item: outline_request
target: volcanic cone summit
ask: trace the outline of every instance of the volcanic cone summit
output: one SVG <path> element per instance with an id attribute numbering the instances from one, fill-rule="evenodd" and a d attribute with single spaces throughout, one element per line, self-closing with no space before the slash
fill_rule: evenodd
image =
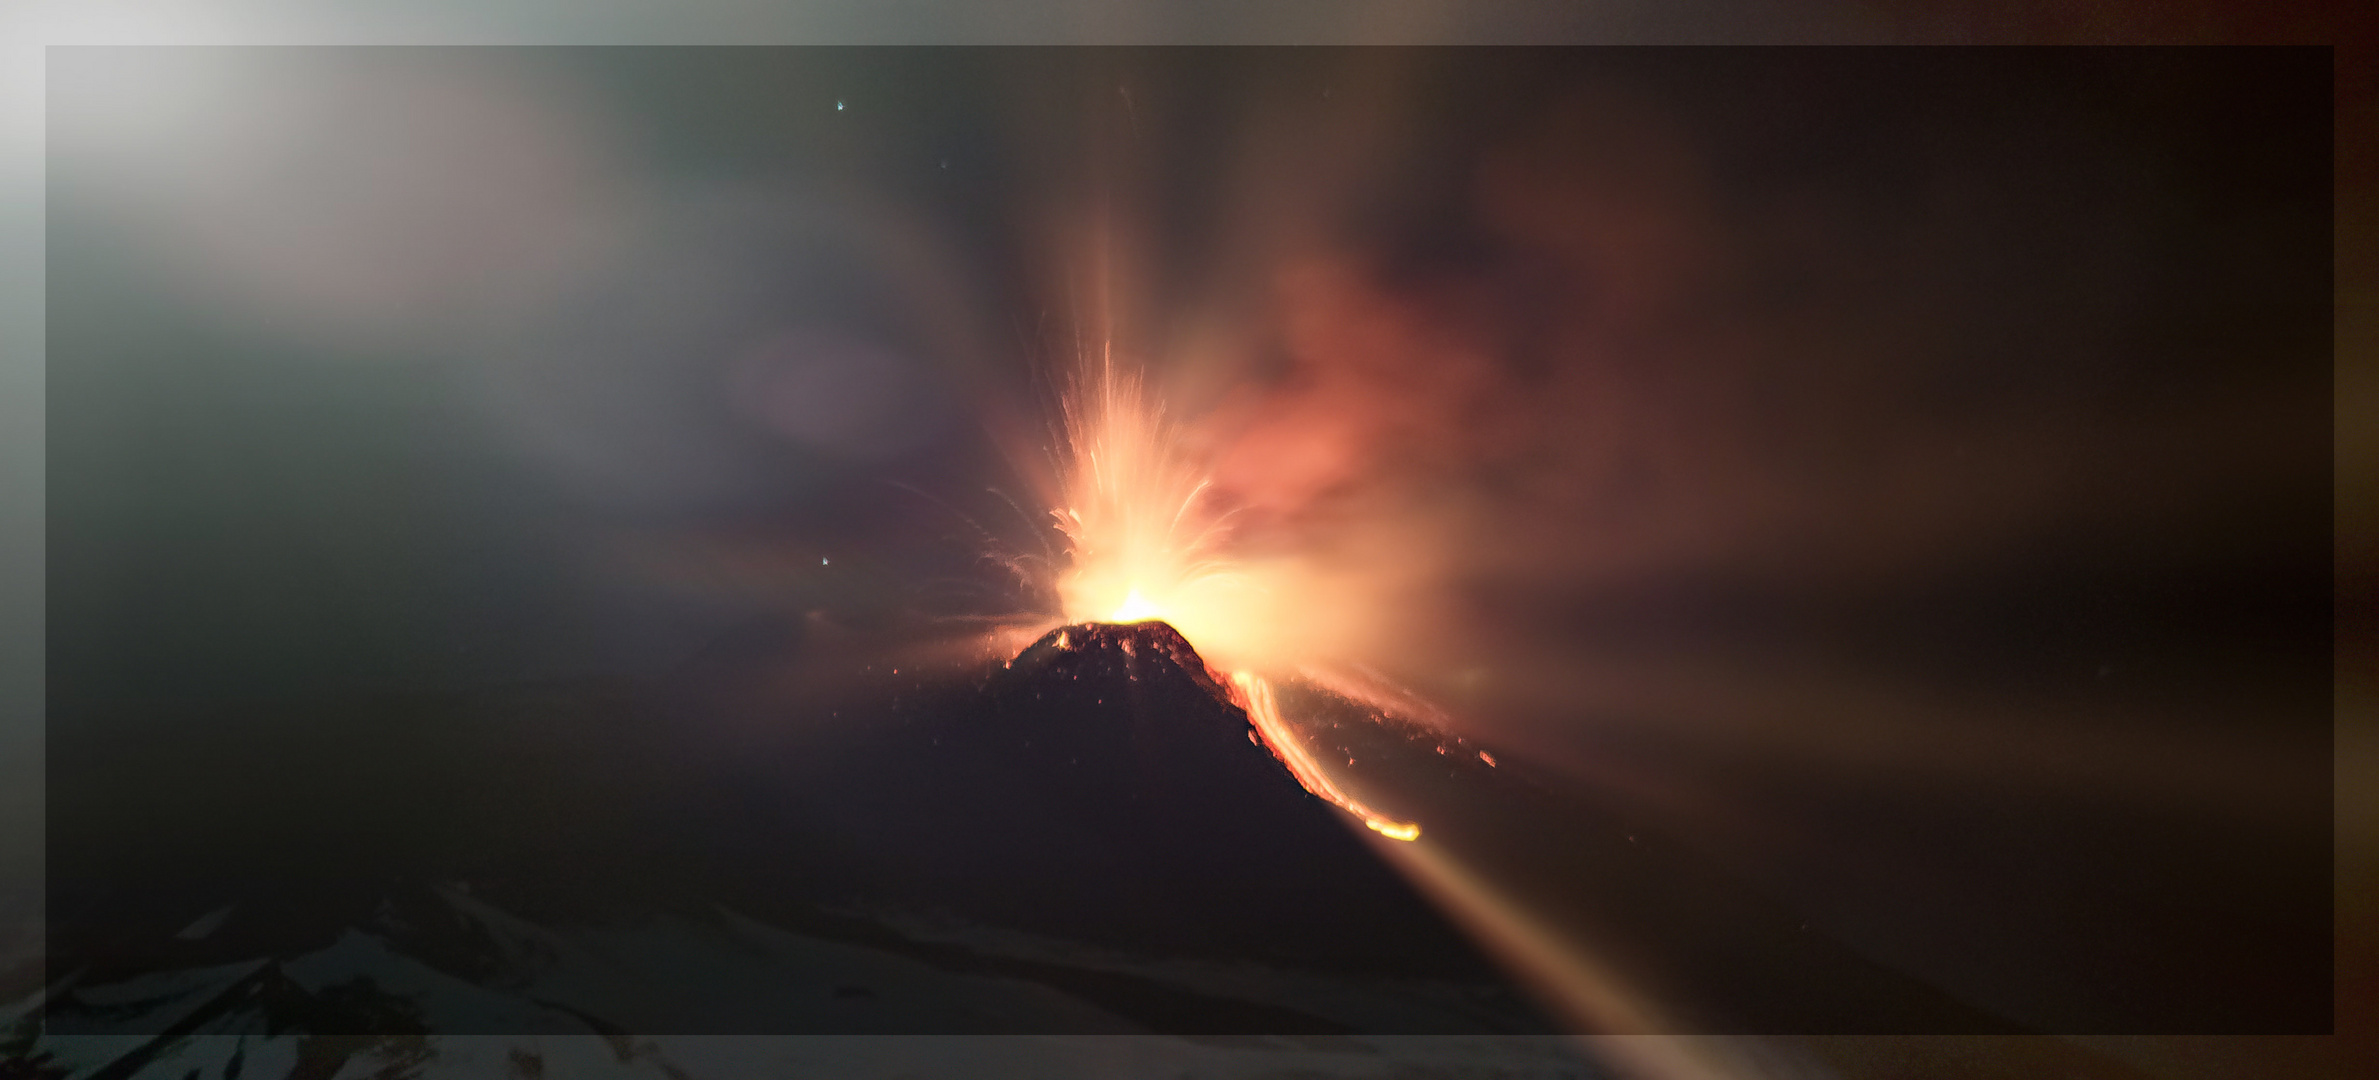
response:
<path id="1" fill-rule="evenodd" d="M 894 759 L 878 761 L 865 785 L 847 774 L 842 796 L 854 805 L 898 804 L 866 816 L 881 824 L 904 823 L 878 849 L 907 854 L 931 879 L 918 881 L 919 895 L 965 896 L 969 919 L 1165 950 L 1267 957 L 1281 961 L 1483 976 L 1479 958 L 1366 846 L 1358 822 L 1307 790 L 1262 739 L 1221 675 L 1172 626 L 1151 621 L 1131 624 L 1081 623 L 1053 629 L 994 674 L 972 706 L 918 718 L 904 727 Z"/>

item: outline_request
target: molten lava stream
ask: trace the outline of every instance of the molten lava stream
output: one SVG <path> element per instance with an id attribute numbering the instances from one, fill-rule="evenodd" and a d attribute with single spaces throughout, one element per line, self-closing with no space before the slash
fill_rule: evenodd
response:
<path id="1" fill-rule="evenodd" d="M 1379 814 L 1354 799 L 1324 774 L 1281 717 L 1271 685 L 1254 673 L 1240 669 L 1229 676 L 1235 702 L 1246 712 L 1266 745 L 1307 791 L 1336 805 L 1362 819 L 1369 828 L 1389 838 L 1401 841 L 1417 840 L 1421 830 L 1417 823 L 1396 821 Z"/>

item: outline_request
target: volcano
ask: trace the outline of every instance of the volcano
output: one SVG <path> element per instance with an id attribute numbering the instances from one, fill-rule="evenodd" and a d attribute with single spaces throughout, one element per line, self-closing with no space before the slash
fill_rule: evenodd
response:
<path id="1" fill-rule="evenodd" d="M 1360 821 L 1307 791 L 1263 739 L 1223 678 L 1171 626 L 1150 621 L 1129 624 L 1079 623 L 1052 630 L 989 676 L 972 708 L 926 711 L 904 724 L 871 761 L 846 763 L 837 800 L 867 821 L 881 850 L 899 854 L 902 867 L 885 881 L 889 897 L 947 905 L 962 896 L 968 919 L 1132 948 L 1386 975 L 1501 982 L 1487 962 L 1378 857 Z"/>
<path id="2" fill-rule="evenodd" d="M 1380 859 L 1363 823 L 1301 787 L 1191 644 L 1163 622 L 1061 626 L 1007 661 L 876 688 L 817 728 L 778 719 L 801 738 L 720 754 L 719 671 L 642 690 L 317 709 L 192 728 L 191 746 L 161 746 L 111 779 L 168 816 L 60 815 L 79 842 L 56 848 L 48 981 L 28 1003 L 11 1052 L 54 1056 L 66 1075 L 247 1072 L 321 1072 L 320 1055 L 413 1061 L 393 1075 L 440 1075 L 438 1037 L 469 1034 L 525 1041 L 505 1053 L 548 1054 L 566 1036 L 626 1057 L 662 1054 L 626 1033 L 799 1034 L 1522 1035 L 1556 1031 L 1476 949 Z M 337 754 L 306 754 L 325 716 L 343 722 Z M 1495 1069 L 1544 1056 L 1542 1045 L 1516 1043 L 1488 1054 Z M 249 812 L 228 808 L 222 790 L 258 791 Z M 1564 1075 L 1577 1064 L 1566 1053 L 1539 1063 Z"/>
<path id="3" fill-rule="evenodd" d="M 2009 1026 L 1809 929 L 1795 913 L 1705 867 L 1682 848 L 1535 772 L 1297 675 L 1275 680 L 1293 737 L 1354 795 L 1427 824 L 1418 848 L 1387 837 L 1299 781 L 1242 705 L 1250 700 L 1166 623 L 1061 625 L 1019 651 L 982 652 L 991 639 L 970 632 L 971 660 L 893 667 L 873 644 L 783 679 L 763 661 L 686 671 L 670 683 L 395 703 L 328 702 L 286 714 L 229 712 L 136 754 L 94 758 L 67 744 L 57 759 L 94 771 L 53 814 L 52 860 L 48 978 L 27 1014 L 96 1054 L 143 1034 L 134 1053 L 86 1063 L 127 1073 L 184 1061 L 184 1036 L 277 1032 L 352 1048 L 408 1046 L 437 1034 L 798 1033 L 1530 1036 L 1559 1029 L 1386 859 L 1429 848 L 1470 858 L 1591 946 L 1612 971 L 1678 1009 L 1686 1030 L 1995 1033 Z"/>

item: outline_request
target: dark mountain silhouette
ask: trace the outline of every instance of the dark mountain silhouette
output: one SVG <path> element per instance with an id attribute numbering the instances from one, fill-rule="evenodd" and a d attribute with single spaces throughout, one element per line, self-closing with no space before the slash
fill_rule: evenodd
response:
<path id="1" fill-rule="evenodd" d="M 838 767 L 838 804 L 865 808 L 878 846 L 896 857 L 907 876 L 896 886 L 912 899 L 957 898 L 981 921 L 1133 948 L 1297 964 L 1372 974 L 1499 981 L 1485 960 L 1373 852 L 1359 822 L 1304 790 L 1269 750 L 1190 644 L 1162 621 L 1131 624 L 1078 624 L 1051 631 L 993 676 L 972 708 L 920 714 L 868 760 Z"/>
<path id="2" fill-rule="evenodd" d="M 973 680 L 945 672 L 838 716 L 821 742 L 719 760 L 700 732 L 701 695 L 670 686 L 418 702 L 353 702 L 205 717 L 133 757 L 62 755 L 68 764 L 105 773 L 113 798 L 67 805 L 56 859 L 46 988 L 10 1036 L 13 1053 L 64 1076 L 329 1074 L 353 1058 L 394 1075 L 435 1075 L 440 1035 L 594 1039 L 620 1062 L 677 1068 L 627 1033 L 1167 1034 L 1341 1038 L 1371 1033 L 1527 1034 L 1555 1030 L 1469 943 L 1374 855 L 1360 824 L 1298 786 L 1187 642 L 1165 624 L 1067 626 Z"/>
<path id="3" fill-rule="evenodd" d="M 632 1033 L 1169 1033 L 1179 1035 L 1527 1034 L 1557 1027 L 1379 855 L 1387 841 L 1301 786 L 1256 734 L 1222 678 L 1165 623 L 1067 625 L 971 677 L 946 666 L 821 705 L 800 688 L 760 700 L 769 738 L 735 744 L 720 700 L 682 687 L 367 707 L 193 726 L 185 744 L 150 746 L 112 782 L 148 811 L 110 818 L 72 804 L 58 817 L 82 843 L 54 843 L 49 985 L 12 1053 L 55 1056 L 66 1076 L 228 1072 L 220 1039 L 271 1041 L 300 1072 L 362 1056 L 398 1075 L 432 1075 L 439 1034 L 589 1038 L 617 1061 L 677 1069 Z M 1696 1031 L 2007 1031 L 2006 1024 L 1810 932 L 1787 909 L 1709 873 L 1669 844 L 1508 760 L 1491 767 L 1476 748 L 1289 675 L 1275 685 L 1306 745 L 1361 799 L 1424 822 L 1426 843 L 1443 844 L 1560 920 L 1608 966 Z M 245 1075 L 280 1075 L 245 1049 Z M 76 1034 L 143 1037 L 73 1045 Z M 68 765 L 101 767 L 68 744 Z"/>

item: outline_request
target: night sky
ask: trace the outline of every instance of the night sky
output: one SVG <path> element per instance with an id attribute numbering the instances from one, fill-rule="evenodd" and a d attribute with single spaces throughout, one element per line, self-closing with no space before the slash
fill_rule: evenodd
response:
<path id="1" fill-rule="evenodd" d="M 678 806 L 742 746 L 881 747 L 830 730 L 849 642 L 920 642 L 990 618 L 1053 621 L 1049 586 L 993 556 L 1047 550 L 1049 411 L 1064 369 L 1091 340 L 1143 364 L 1235 506 L 1249 551 L 1315 553 L 1373 589 L 1353 657 L 1416 689 L 1555 793 L 1792 912 L 1850 950 L 2024 1030 L 2167 1034 L 2331 1029 L 2331 61 L 2326 51 L 625 50 L 52 52 L 48 220 L 48 667 L 51 918 L 69 918 L 90 891 L 307 877 L 335 850 L 342 874 L 447 880 L 534 850 L 562 865 L 701 848 L 719 818 L 636 820 L 637 792 Z"/>

